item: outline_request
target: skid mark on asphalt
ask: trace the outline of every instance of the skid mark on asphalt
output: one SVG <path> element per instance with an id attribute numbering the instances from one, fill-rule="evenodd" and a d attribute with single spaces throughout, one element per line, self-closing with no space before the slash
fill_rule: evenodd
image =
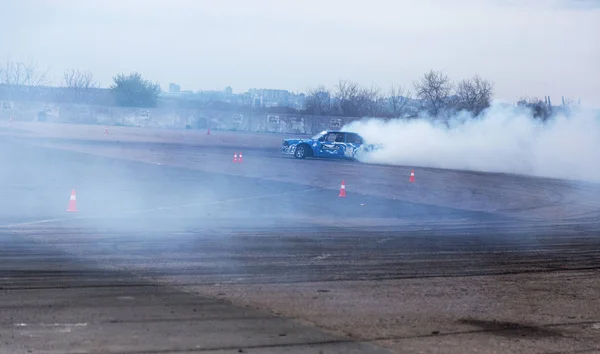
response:
<path id="1" fill-rule="evenodd" d="M 324 254 L 313 258 L 313 260 L 324 260 L 331 257 L 331 254 Z"/>
<path id="2" fill-rule="evenodd" d="M 5 228 L 21 226 L 27 226 L 31 225 L 49 223 L 62 221 L 69 220 L 73 220 L 71 219 L 47 219 L 43 220 L 40 220 L 27 222 L 10 224 L 5 225 L 1 225 L 0 228 Z"/>
<path id="3" fill-rule="evenodd" d="M 266 199 L 288 195 L 307 193 L 324 190 L 320 188 L 312 188 L 310 189 L 306 189 L 295 191 L 271 194 L 239 198 L 233 198 L 209 202 L 205 201 L 178 205 L 159 207 L 141 210 L 126 212 L 122 213 L 125 215 L 135 215 L 155 212 L 200 206 L 216 205 L 255 200 Z M 8 228 L 41 224 L 45 224 L 59 222 L 100 218 L 104 218 L 106 216 L 80 216 L 80 217 L 52 219 L 39 220 L 17 223 L 2 225 L 0 225 L 0 228 Z"/>

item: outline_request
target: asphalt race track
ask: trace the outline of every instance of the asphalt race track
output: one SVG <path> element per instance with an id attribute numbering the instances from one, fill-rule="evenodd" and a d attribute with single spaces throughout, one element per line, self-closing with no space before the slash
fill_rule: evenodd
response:
<path id="1" fill-rule="evenodd" d="M 0 284 L 2 323 L 0 330 L 0 353 L 370 353 L 403 352 L 401 341 L 403 333 L 378 333 L 372 337 L 348 336 L 322 323 L 234 301 L 218 291 L 214 296 L 197 289 L 229 285 L 237 287 L 301 287 L 311 283 L 332 287 L 349 282 L 420 281 L 461 278 L 529 276 L 540 277 L 558 274 L 590 274 L 593 280 L 600 272 L 600 187 L 596 185 L 525 177 L 424 169 L 418 171 L 416 185 L 407 184 L 409 168 L 310 160 L 300 161 L 279 156 L 277 150 L 244 148 L 244 164 L 231 164 L 231 148 L 155 143 L 95 142 L 72 140 L 3 137 L 0 143 L 0 158 L 3 163 L 0 213 Z M 566 351 L 591 352 L 600 348 L 600 331 L 570 333 Z M 545 352 L 558 342 L 536 346 L 536 340 L 556 339 L 525 331 L 534 341 L 521 348 L 514 340 L 510 352 Z M 600 324 L 600 310 L 591 302 L 588 309 L 578 310 L 588 316 L 563 325 Z M 76 189 L 78 213 L 66 213 L 70 190 Z M 447 352 L 437 343 L 427 342 L 420 352 Z M 337 198 L 340 180 L 348 182 L 348 198 Z M 480 322 L 463 320 L 460 326 L 483 327 Z M 478 333 L 484 336 L 507 328 L 488 328 Z M 321 290 L 311 296 L 315 299 L 331 290 Z M 450 179 L 457 188 L 445 187 Z"/>

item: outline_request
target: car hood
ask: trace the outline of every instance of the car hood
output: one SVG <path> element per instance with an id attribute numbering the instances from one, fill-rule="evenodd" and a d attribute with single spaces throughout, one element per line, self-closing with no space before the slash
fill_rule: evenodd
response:
<path id="1" fill-rule="evenodd" d="M 305 139 L 291 138 L 287 138 L 289 139 L 284 139 L 283 141 L 288 143 L 289 144 L 296 144 L 304 142 L 306 143 L 310 143 L 314 142 L 310 139 Z"/>

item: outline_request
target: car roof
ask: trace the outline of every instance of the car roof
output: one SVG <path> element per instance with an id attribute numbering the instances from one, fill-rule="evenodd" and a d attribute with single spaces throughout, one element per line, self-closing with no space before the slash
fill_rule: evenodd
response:
<path id="1" fill-rule="evenodd" d="M 330 130 L 325 131 L 328 133 L 344 133 L 355 134 L 359 135 L 357 133 L 353 132 L 346 131 Z"/>

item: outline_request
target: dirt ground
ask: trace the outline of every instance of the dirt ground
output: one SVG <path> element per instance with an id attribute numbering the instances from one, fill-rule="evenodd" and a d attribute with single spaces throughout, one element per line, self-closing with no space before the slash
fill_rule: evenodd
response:
<path id="1" fill-rule="evenodd" d="M 322 328 L 387 347 L 401 353 L 534 353 L 573 352 L 595 348 L 600 352 L 600 272 L 565 272 L 544 274 L 395 280 L 293 284 L 277 284 L 196 286 L 193 291 L 226 299 L 236 304 L 249 305 L 255 308 L 302 320 Z"/>

